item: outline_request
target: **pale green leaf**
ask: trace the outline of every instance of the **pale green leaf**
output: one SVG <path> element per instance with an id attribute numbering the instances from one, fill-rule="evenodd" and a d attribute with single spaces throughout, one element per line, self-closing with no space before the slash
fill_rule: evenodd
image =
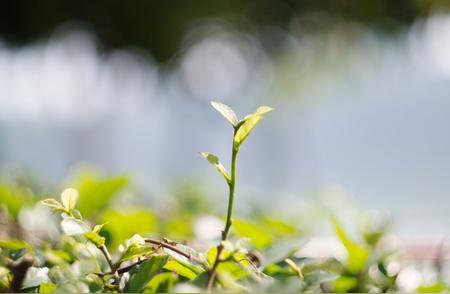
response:
<path id="1" fill-rule="evenodd" d="M 53 210 L 60 211 L 65 211 L 65 209 L 63 205 L 57 200 L 52 198 L 49 198 L 42 200 L 41 203 L 42 204 L 53 209 Z"/>
<path id="2" fill-rule="evenodd" d="M 225 288 L 232 291 L 233 292 L 242 293 L 251 292 L 245 286 L 240 284 L 234 276 L 233 274 L 227 271 L 221 271 L 217 273 L 219 278 L 220 284 Z"/>
<path id="3" fill-rule="evenodd" d="M 143 292 L 146 293 L 167 293 L 172 292 L 172 288 L 174 284 L 177 280 L 177 275 L 172 272 L 166 272 L 155 275 L 146 286 Z"/>
<path id="4" fill-rule="evenodd" d="M 287 258 L 283 261 L 285 261 L 291 269 L 292 270 L 297 274 L 300 279 L 303 279 L 303 276 L 301 268 L 297 266 L 293 260 L 289 258 Z"/>
<path id="5" fill-rule="evenodd" d="M 447 287 L 444 282 L 434 282 L 436 283 L 420 285 L 416 290 L 417 293 L 446 293 L 445 291 Z M 450 289 L 447 289 L 447 293 L 448 292 Z"/>
<path id="6" fill-rule="evenodd" d="M 369 255 L 369 250 L 365 247 L 358 244 L 349 239 L 344 230 L 336 219 L 334 218 L 333 223 L 335 231 L 348 253 L 347 264 L 349 270 L 354 273 L 360 271 L 365 265 L 368 259 Z"/>
<path id="7" fill-rule="evenodd" d="M 263 249 L 269 246 L 273 241 L 272 237 L 266 229 L 265 227 L 260 225 L 256 223 L 245 220 L 239 219 L 235 219 L 233 223 L 232 229 L 241 237 L 245 237 L 250 239 L 250 241 L 255 247 L 259 249 Z"/>
<path id="8" fill-rule="evenodd" d="M 86 218 L 89 218 L 100 215 L 103 210 L 108 208 L 110 201 L 119 195 L 121 190 L 127 186 L 129 182 L 129 178 L 125 176 L 104 177 L 98 172 L 91 170 L 82 170 L 84 171 L 74 175 L 74 179 L 70 184 L 79 191 L 79 200 L 77 206 L 78 208 Z"/>
<path id="9" fill-rule="evenodd" d="M 39 293 L 51 293 L 55 291 L 57 289 L 57 285 L 56 285 L 52 283 L 42 283 L 39 288 Z"/>
<path id="10" fill-rule="evenodd" d="M 205 271 L 203 267 L 196 261 L 192 259 L 189 259 L 171 250 L 165 250 L 165 252 L 171 256 L 171 258 L 164 268 L 192 280 L 199 274 L 203 273 Z M 199 260 L 205 260 L 205 257 L 200 254 L 193 249 L 182 245 L 177 243 L 177 247 L 186 252 L 189 252 L 191 256 Z"/>
<path id="11" fill-rule="evenodd" d="M 354 292 L 354 291 L 358 284 L 358 281 L 356 277 L 348 276 L 342 276 L 332 282 L 332 285 L 334 292 L 339 293 L 343 293 Z"/>
<path id="12" fill-rule="evenodd" d="M 74 208 L 71 212 L 72 216 L 75 218 L 80 219 L 78 220 L 83 220 L 83 218 L 79 210 L 75 209 Z"/>
<path id="13" fill-rule="evenodd" d="M 125 250 L 120 258 L 119 263 L 123 262 L 127 260 L 134 259 L 140 257 L 144 257 L 154 252 L 154 251 L 151 247 L 145 246 L 130 246 Z"/>
<path id="14" fill-rule="evenodd" d="M 108 222 L 108 225 L 103 230 L 107 231 L 109 236 L 109 246 L 115 249 L 122 243 L 132 235 L 137 232 L 152 232 L 156 230 L 156 217 L 152 211 L 145 209 L 133 208 L 135 209 L 128 209 L 114 210 L 110 209 L 104 212 L 98 219 L 101 222 Z"/>
<path id="15" fill-rule="evenodd" d="M 175 247 L 184 252 L 190 255 L 190 258 L 180 254 L 179 253 L 167 248 L 164 248 L 164 251 L 172 258 L 196 273 L 202 273 L 204 270 L 203 266 L 206 259 L 204 255 L 198 252 L 192 248 L 182 244 L 176 244 Z"/>
<path id="16" fill-rule="evenodd" d="M 132 246 L 140 246 L 145 245 L 145 238 L 144 238 L 138 234 L 134 234 L 131 238 L 127 239 L 125 243 L 127 247 Z"/>
<path id="17" fill-rule="evenodd" d="M 167 262 L 168 256 L 155 256 L 147 260 L 141 264 L 135 267 L 135 269 L 131 275 L 129 280 L 126 286 L 126 292 L 136 293 L 141 291 L 155 275 L 159 273 Z"/>
<path id="18" fill-rule="evenodd" d="M 211 267 L 214 264 L 217 256 L 217 246 L 216 246 L 209 248 L 206 254 L 207 261 Z M 232 254 L 233 253 L 225 249 L 223 249 L 220 256 L 220 259 L 224 260 L 230 258 Z"/>
<path id="19" fill-rule="evenodd" d="M 165 264 L 164 269 L 177 273 L 179 275 L 191 280 L 195 279 L 197 277 L 198 273 L 189 266 L 177 260 L 173 259 L 171 260 L 170 260 Z"/>
<path id="20" fill-rule="evenodd" d="M 23 249 L 25 249 L 31 252 L 33 252 L 33 247 L 29 244 L 24 241 L 15 239 L 11 239 L 7 240 L 0 240 L 0 249 L 7 249 L 11 250 L 16 251 Z"/>
<path id="21" fill-rule="evenodd" d="M 67 211 L 71 212 L 75 207 L 79 196 L 78 191 L 72 188 L 68 188 L 63 191 L 61 195 L 61 200 L 63 205 L 66 209 Z"/>
<path id="22" fill-rule="evenodd" d="M 234 111 L 228 106 L 222 103 L 212 101 L 211 104 L 216 110 L 230 122 L 233 127 L 235 127 L 238 123 L 238 119 Z"/>
<path id="23" fill-rule="evenodd" d="M 101 224 L 95 225 L 92 231 L 92 232 L 97 233 L 99 233 L 103 227 L 106 223 Z"/>
<path id="24" fill-rule="evenodd" d="M 218 157 L 213 154 L 206 152 L 202 152 L 201 154 L 210 164 L 214 166 L 219 173 L 224 177 L 227 182 L 230 182 L 231 179 L 229 174 L 227 170 L 225 168 L 220 161 Z"/>
<path id="25" fill-rule="evenodd" d="M 64 264 L 71 261 L 72 259 L 69 253 L 65 251 L 59 250 L 54 250 L 48 249 L 43 252 L 43 256 L 45 257 L 46 261 L 52 264 Z"/>
<path id="26" fill-rule="evenodd" d="M 227 273 L 232 275 L 234 279 L 239 280 L 249 275 L 248 274 L 248 273 L 244 266 L 239 262 L 238 262 L 233 259 L 233 260 L 228 261 L 219 263 L 217 270 L 218 273 Z"/>
<path id="27" fill-rule="evenodd" d="M 248 136 L 256 127 L 263 118 L 265 114 L 273 110 L 273 109 L 267 106 L 262 106 L 257 109 L 255 113 L 252 114 L 247 116 L 242 120 L 234 137 L 234 147 L 237 148 L 241 145 Z"/>
<path id="28" fill-rule="evenodd" d="M 105 238 L 101 236 L 97 233 L 93 231 L 92 232 L 88 232 L 84 233 L 84 236 L 95 245 L 98 247 L 100 247 L 104 245 L 105 243 Z"/>
<path id="29" fill-rule="evenodd" d="M 298 229 L 294 226 L 289 223 L 279 219 L 271 217 L 265 216 L 261 219 L 262 226 L 263 225 L 272 235 L 282 237 L 292 236 L 298 233 Z"/>
<path id="30" fill-rule="evenodd" d="M 104 286 L 104 282 L 102 278 L 95 274 L 88 274 L 85 279 L 85 281 L 89 288 L 89 292 L 91 293 L 98 292 L 102 292 Z"/>
<path id="31" fill-rule="evenodd" d="M 268 106 L 262 106 L 258 107 L 258 108 L 255 113 L 257 115 L 263 115 L 274 110 L 274 109 Z"/>
<path id="32" fill-rule="evenodd" d="M 73 235 L 81 235 L 90 231 L 91 231 L 89 226 L 87 224 L 80 220 L 70 217 L 65 217 L 61 222 L 61 226 L 64 233 L 65 234 L 70 236 Z"/>

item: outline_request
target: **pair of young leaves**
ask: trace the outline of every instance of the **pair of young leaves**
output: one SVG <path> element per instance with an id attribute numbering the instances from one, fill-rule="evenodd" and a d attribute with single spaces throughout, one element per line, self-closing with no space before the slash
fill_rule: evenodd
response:
<path id="1" fill-rule="evenodd" d="M 256 111 L 252 114 L 248 115 L 241 120 L 238 119 L 234 111 L 228 106 L 219 102 L 211 102 L 211 104 L 232 126 L 234 130 L 233 143 L 233 147 L 235 151 L 238 151 L 241 145 L 245 140 L 248 136 L 256 127 L 263 118 L 265 114 L 273 110 L 271 107 L 266 106 L 262 106 L 258 107 Z M 218 157 L 211 153 L 206 152 L 202 152 L 201 155 L 211 163 L 216 169 L 225 179 L 229 184 L 231 180 L 230 175 L 220 161 Z"/>
<path id="2" fill-rule="evenodd" d="M 61 202 L 52 198 L 42 200 L 41 203 L 56 212 L 61 212 L 62 218 L 61 225 L 62 229 L 66 235 L 84 235 L 89 240 L 94 243 L 98 248 L 105 244 L 105 238 L 98 234 L 104 225 L 104 224 L 94 226 L 92 230 L 88 224 L 84 222 L 80 213 L 75 207 L 78 201 L 79 195 L 78 190 L 71 188 L 66 188 L 61 195 Z"/>

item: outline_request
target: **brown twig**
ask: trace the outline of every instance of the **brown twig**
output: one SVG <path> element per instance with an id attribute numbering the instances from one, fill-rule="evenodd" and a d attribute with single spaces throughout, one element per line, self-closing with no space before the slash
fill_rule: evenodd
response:
<path id="1" fill-rule="evenodd" d="M 158 246 L 163 247 L 170 250 L 175 252 L 187 258 L 188 259 L 192 259 L 192 255 L 189 253 L 187 253 L 176 247 L 172 245 L 165 242 L 151 239 L 146 239 L 145 242 L 151 244 L 157 245 Z"/>
<path id="2" fill-rule="evenodd" d="M 219 263 L 223 261 L 220 258 L 220 256 L 224 247 L 222 246 L 224 245 L 220 244 L 217 247 L 217 252 L 214 264 L 213 265 L 209 272 L 209 276 L 207 282 L 207 291 L 210 292 L 211 292 L 214 282 L 215 281 L 217 272 L 216 271 L 219 264 Z"/>
<path id="3" fill-rule="evenodd" d="M 136 262 L 124 267 L 120 268 L 119 268 L 115 271 L 120 275 L 125 273 L 132 269 L 133 267 L 142 263 L 148 259 L 149 258 L 143 258 L 145 259 L 141 259 Z M 111 272 L 107 272 L 105 273 L 95 273 L 96 275 L 101 276 L 111 275 L 115 273 Z"/>
<path id="4" fill-rule="evenodd" d="M 99 247 L 100 251 L 102 252 L 110 267 L 111 271 L 111 272 L 114 276 L 116 283 L 117 286 L 119 290 L 120 284 L 120 277 L 118 272 L 116 268 L 115 267 L 110 254 L 106 246 L 104 245 L 103 245 Z"/>
<path id="5" fill-rule="evenodd" d="M 120 275 L 130 270 L 135 266 L 140 264 L 147 260 L 149 258 L 144 258 L 137 261 L 136 262 L 124 267 L 115 269 L 115 268 L 110 257 L 109 253 L 106 248 L 100 248 L 101 252 L 102 251 L 106 258 L 111 268 L 111 272 L 101 273 L 95 273 L 99 276 L 103 276 L 112 274 L 116 274 Z M 146 239 L 145 242 L 151 244 L 171 250 L 189 259 L 194 259 L 194 257 L 189 253 L 185 252 L 178 248 L 172 245 L 167 243 L 167 241 L 161 241 L 150 239 Z"/>
<path id="6" fill-rule="evenodd" d="M 18 293 L 22 287 L 23 282 L 26 276 L 26 274 L 28 270 L 33 264 L 34 260 L 32 256 L 28 254 L 24 256 L 20 259 L 20 260 L 9 263 L 8 266 L 13 276 L 9 290 L 9 292 L 14 293 Z"/>

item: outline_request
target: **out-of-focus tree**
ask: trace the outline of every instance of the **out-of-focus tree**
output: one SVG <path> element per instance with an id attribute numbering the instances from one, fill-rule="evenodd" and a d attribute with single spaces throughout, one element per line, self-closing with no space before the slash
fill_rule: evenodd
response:
<path id="1" fill-rule="evenodd" d="M 260 32 L 269 27 L 289 28 L 293 20 L 300 20 L 311 15 L 323 15 L 334 19 L 358 22 L 378 30 L 388 32 L 397 30 L 411 23 L 418 18 L 423 17 L 436 10 L 449 9 L 449 1 L 411 0 L 372 0 L 368 1 L 348 0 L 324 0 L 320 1 L 310 0 L 262 0 L 256 1 L 241 0 L 155 1 L 122 1 L 118 0 L 108 1 L 66 1 L 50 0 L 42 1 L 22 0 L 20 1 L 3 1 L 0 5 L 0 38 L 12 45 L 22 45 L 51 35 L 55 29 L 66 23 L 74 22 L 92 29 L 106 49 L 128 46 L 137 46 L 147 50 L 160 62 L 168 60 L 177 53 L 182 44 L 184 35 L 191 25 L 207 20 L 218 20 L 231 24 L 239 30 L 255 32 Z M 325 23 L 318 23 L 318 27 L 329 25 Z"/>

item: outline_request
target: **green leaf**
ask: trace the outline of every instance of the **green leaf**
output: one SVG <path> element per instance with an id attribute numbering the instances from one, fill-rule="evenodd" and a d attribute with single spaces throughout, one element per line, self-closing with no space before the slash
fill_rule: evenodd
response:
<path id="1" fill-rule="evenodd" d="M 167 262 L 168 256 L 155 256 L 141 264 L 135 267 L 135 269 L 131 275 L 129 280 L 126 286 L 126 292 L 134 292 L 132 293 L 140 292 L 156 274 L 160 272 L 160 271 Z"/>
<path id="2" fill-rule="evenodd" d="M 52 283 L 42 283 L 39 288 L 39 293 L 51 293 L 55 291 L 57 289 L 57 285 L 56 285 Z"/>
<path id="3" fill-rule="evenodd" d="M 56 265 L 57 264 L 64 264 L 72 261 L 71 255 L 67 252 L 62 250 L 54 250 L 48 249 L 43 252 L 43 254 L 46 260 L 46 262 Z"/>
<path id="4" fill-rule="evenodd" d="M 221 285 L 225 288 L 232 291 L 232 292 L 236 292 L 240 293 L 251 292 L 246 287 L 238 283 L 236 278 L 235 278 L 233 274 L 227 271 L 221 271 L 217 273 L 218 275 L 218 279 Z"/>
<path id="5" fill-rule="evenodd" d="M 211 104 L 216 110 L 230 122 L 233 127 L 235 127 L 238 123 L 238 119 L 234 111 L 228 106 L 222 103 L 212 101 Z"/>
<path id="6" fill-rule="evenodd" d="M 120 258 L 119 262 L 121 263 L 127 260 L 133 259 L 146 256 L 154 252 L 154 251 L 151 247 L 145 246 L 130 246 L 125 250 Z"/>
<path id="7" fill-rule="evenodd" d="M 180 244 L 176 244 L 176 248 L 177 248 L 184 252 L 189 254 L 192 258 L 188 258 L 170 249 L 164 248 L 164 251 L 172 258 L 169 262 L 170 264 L 169 267 L 173 265 L 180 268 L 186 268 L 188 269 L 187 273 L 192 272 L 196 275 L 205 271 L 202 265 L 207 261 L 204 255 L 189 247 L 185 245 Z M 172 261 L 177 261 L 170 263 Z"/>
<path id="8" fill-rule="evenodd" d="M 346 249 L 348 253 L 347 264 L 348 269 L 353 273 L 359 272 L 365 265 L 368 259 L 369 255 L 369 251 L 367 248 L 360 245 L 350 240 L 342 227 L 336 219 L 332 220 L 334 228 L 337 235 Z"/>
<path id="9" fill-rule="evenodd" d="M 232 275 L 233 279 L 238 280 L 248 276 L 250 270 L 248 266 L 251 266 L 247 259 L 247 257 L 242 254 L 238 253 L 234 253 L 226 249 L 223 249 L 220 256 L 220 260 L 226 260 L 228 261 L 223 261 L 218 264 L 216 271 L 219 273 L 226 273 Z M 210 266 L 214 264 L 217 254 L 217 246 L 210 248 L 207 252 L 207 260 Z"/>
<path id="10" fill-rule="evenodd" d="M 244 141 L 248 136 L 255 128 L 263 118 L 265 114 L 273 110 L 273 109 L 267 106 L 262 106 L 257 109 L 255 113 L 252 114 L 247 116 L 241 121 L 239 126 L 235 134 L 234 139 L 234 147 L 237 149 Z"/>
<path id="11" fill-rule="evenodd" d="M 88 232 L 84 233 L 84 236 L 95 245 L 98 247 L 100 247 L 104 245 L 105 243 L 105 238 L 99 235 L 99 234 L 92 231 L 90 232 Z"/>
<path id="12" fill-rule="evenodd" d="M 273 111 L 274 109 L 268 106 L 260 106 L 253 115 L 249 115 L 251 116 L 256 115 L 264 115 L 269 112 Z M 246 119 L 245 117 L 244 120 Z"/>
<path id="13" fill-rule="evenodd" d="M 48 198 L 41 201 L 41 204 L 51 208 L 52 210 L 59 211 L 64 211 L 66 210 L 62 204 L 57 200 L 52 198 Z"/>
<path id="14" fill-rule="evenodd" d="M 75 209 L 74 208 L 71 212 L 73 217 L 80 220 L 83 220 L 83 218 L 79 210 Z"/>
<path id="15" fill-rule="evenodd" d="M 132 235 L 136 233 L 154 232 L 156 229 L 156 217 L 153 212 L 147 209 L 141 209 L 135 209 L 107 210 L 99 217 L 99 221 L 104 222 L 108 222 L 108 225 L 102 230 L 109 233 L 109 246 L 113 249 L 117 250 L 118 246 Z"/>
<path id="16" fill-rule="evenodd" d="M 206 254 L 207 261 L 211 267 L 215 262 L 217 254 L 217 246 L 215 246 L 210 248 L 209 248 Z M 220 257 L 222 260 L 230 258 L 232 254 L 229 250 L 223 249 L 221 253 Z"/>
<path id="17" fill-rule="evenodd" d="M 242 267 L 245 267 L 241 264 L 233 260 L 231 260 L 226 262 L 222 262 L 218 265 L 217 270 L 218 273 L 227 273 L 233 276 L 234 279 L 239 280 L 247 276 L 248 276 L 248 272 Z"/>
<path id="18" fill-rule="evenodd" d="M 20 211 L 23 207 L 31 206 L 36 202 L 36 198 L 29 188 L 22 185 L 18 185 L 4 184 L 0 182 L 0 203 L 6 207 L 13 218 L 17 220 L 18 215 Z"/>
<path id="19" fill-rule="evenodd" d="M 286 262 L 291 269 L 292 270 L 297 274 L 300 279 L 303 279 L 303 276 L 301 268 L 298 267 L 292 259 L 288 258 L 287 257 L 284 261 Z"/>
<path id="20" fill-rule="evenodd" d="M 266 266 L 263 272 L 268 275 L 272 277 L 285 276 L 291 276 L 295 274 L 289 268 L 283 267 L 279 264 L 275 263 L 271 263 L 267 265 Z"/>
<path id="21" fill-rule="evenodd" d="M 78 191 L 72 188 L 68 188 L 63 191 L 61 195 L 61 200 L 63 205 L 68 212 L 71 212 L 75 207 L 78 200 L 79 195 Z"/>
<path id="22" fill-rule="evenodd" d="M 294 226 L 282 220 L 271 217 L 263 217 L 261 220 L 261 224 L 273 235 L 279 237 L 285 237 L 294 235 L 298 233 L 298 229 Z"/>
<path id="23" fill-rule="evenodd" d="M 85 279 L 85 281 L 89 288 L 89 292 L 91 293 L 98 292 L 104 292 L 103 288 L 104 286 L 104 282 L 102 278 L 95 274 L 88 274 Z"/>
<path id="24" fill-rule="evenodd" d="M 72 176 L 73 178 L 70 182 L 73 187 L 77 188 L 79 195 L 78 208 L 86 218 L 90 218 L 95 215 L 99 215 L 103 210 L 107 208 L 111 200 L 119 194 L 128 184 L 130 180 L 127 176 L 104 177 L 98 172 L 94 170 L 80 170 L 82 171 Z"/>
<path id="25" fill-rule="evenodd" d="M 195 279 L 199 273 L 204 272 L 193 266 L 176 259 L 171 259 L 165 264 L 164 269 L 177 273 L 179 275 L 191 280 Z"/>
<path id="26" fill-rule="evenodd" d="M 0 248 L 5 249 L 7 249 L 15 251 L 19 250 L 24 249 L 28 250 L 29 252 L 33 252 L 33 250 L 32 246 L 24 241 L 15 239 L 11 239 L 9 240 L 0 240 Z"/>
<path id="27" fill-rule="evenodd" d="M 177 280 L 177 275 L 171 272 L 166 272 L 155 275 L 146 286 L 143 292 L 146 293 L 167 293 L 172 292 L 172 289 L 174 284 Z"/>
<path id="28" fill-rule="evenodd" d="M 444 283 L 440 282 L 436 282 L 436 283 L 428 285 L 423 285 L 419 286 L 416 290 L 417 293 L 440 293 L 445 291 L 447 287 L 446 286 Z"/>
<path id="29" fill-rule="evenodd" d="M 347 293 L 351 291 L 354 291 L 358 284 L 358 282 L 357 278 L 350 276 L 341 276 L 336 280 L 332 283 L 334 292 L 339 293 Z"/>
<path id="30" fill-rule="evenodd" d="M 92 232 L 97 233 L 99 233 L 105 224 L 106 224 L 108 223 L 105 223 L 101 224 L 95 225 L 92 231 Z"/>
<path id="31" fill-rule="evenodd" d="M 233 220 L 232 230 L 237 233 L 240 237 L 244 237 L 249 238 L 251 242 L 255 247 L 259 249 L 263 249 L 269 246 L 273 242 L 272 237 L 267 231 L 265 227 L 249 221 L 240 219 Z"/>
<path id="32" fill-rule="evenodd" d="M 214 166 L 219 173 L 224 177 L 227 182 L 231 182 L 231 178 L 228 172 L 225 168 L 220 161 L 218 157 L 213 154 L 206 152 L 201 152 L 201 154 L 210 164 Z"/>
<path id="33" fill-rule="evenodd" d="M 61 222 L 61 226 L 64 233 L 65 234 L 69 236 L 77 235 L 81 235 L 91 231 L 88 225 L 82 221 L 74 218 L 72 217 L 65 217 Z"/>

